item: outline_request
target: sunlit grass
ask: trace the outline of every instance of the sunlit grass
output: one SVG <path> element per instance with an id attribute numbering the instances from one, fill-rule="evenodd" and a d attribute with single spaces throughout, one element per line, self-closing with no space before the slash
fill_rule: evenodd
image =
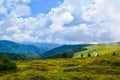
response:
<path id="1" fill-rule="evenodd" d="M 88 46 L 87 49 L 89 49 L 81 52 L 76 52 L 73 57 L 74 58 L 80 58 L 82 53 L 83 55 L 83 57 L 88 57 L 88 53 L 90 53 L 92 57 L 93 56 L 94 58 L 95 54 L 94 52 L 97 52 L 99 56 L 106 55 L 112 55 L 115 51 L 116 55 L 120 55 L 120 45 L 114 44 L 97 44 L 99 45 Z"/>
<path id="2" fill-rule="evenodd" d="M 97 57 L 86 58 L 68 59 L 55 59 L 37 60 L 28 60 L 14 61 L 17 63 L 18 67 L 18 68 L 17 72 L 7 72 L 5 73 L 1 72 L 0 75 L 0 80 L 119 80 L 120 78 L 120 56 L 99 56 Z"/>

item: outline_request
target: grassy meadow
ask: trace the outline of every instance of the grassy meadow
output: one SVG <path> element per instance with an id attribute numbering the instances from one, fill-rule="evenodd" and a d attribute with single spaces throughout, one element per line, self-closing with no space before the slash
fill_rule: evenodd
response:
<path id="1" fill-rule="evenodd" d="M 92 54 L 90 55 L 94 57 L 96 52 L 99 56 L 106 56 L 113 55 L 114 52 L 116 55 L 120 55 L 120 44 L 97 44 L 95 45 L 85 47 L 87 48 L 87 50 L 80 52 L 78 52 L 74 53 L 74 54 L 73 58 L 81 58 L 81 54 L 83 54 L 83 57 L 88 57 L 88 53 Z"/>
<path id="2" fill-rule="evenodd" d="M 15 72 L 0 72 L 0 80 L 120 80 L 120 56 L 99 56 L 95 57 L 86 58 L 66 59 L 54 59 L 36 60 L 27 60 L 13 61 L 17 63 L 18 67 L 17 71 Z"/>

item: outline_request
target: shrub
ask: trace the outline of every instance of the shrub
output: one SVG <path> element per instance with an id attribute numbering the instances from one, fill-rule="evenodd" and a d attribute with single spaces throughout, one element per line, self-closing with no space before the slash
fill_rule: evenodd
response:
<path id="1" fill-rule="evenodd" d="M 112 62 L 111 66 L 120 66 L 120 62 L 115 61 L 113 62 Z"/>
<path id="2" fill-rule="evenodd" d="M 4 67 L 3 63 L 0 61 L 0 71 L 2 71 Z"/>
<path id="3" fill-rule="evenodd" d="M 17 67 L 16 63 L 12 62 L 7 62 L 9 63 L 3 63 L 4 65 L 3 66 L 3 70 L 16 70 L 17 68 Z"/>
<path id="4" fill-rule="evenodd" d="M 91 57 L 91 55 L 92 54 L 88 53 L 88 57 Z"/>
<path id="5" fill-rule="evenodd" d="M 3 54 L 2 57 L 1 61 L 4 63 L 9 63 L 10 61 L 6 54 Z"/>
<path id="6" fill-rule="evenodd" d="M 116 54 L 114 51 L 112 55 L 115 56 Z"/>
<path id="7" fill-rule="evenodd" d="M 81 59 L 83 56 L 83 54 L 81 54 Z"/>
<path id="8" fill-rule="evenodd" d="M 62 58 L 67 58 L 67 54 L 66 53 L 62 53 Z"/>
<path id="9" fill-rule="evenodd" d="M 6 54 L 3 54 L 2 58 L 0 62 L 0 71 L 12 70 L 16 70 L 17 68 L 17 67 L 16 63 L 10 61 L 7 56 Z"/>

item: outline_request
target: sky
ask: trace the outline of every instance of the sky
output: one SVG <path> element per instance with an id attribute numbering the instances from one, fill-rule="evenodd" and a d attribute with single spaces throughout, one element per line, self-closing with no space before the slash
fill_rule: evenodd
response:
<path id="1" fill-rule="evenodd" d="M 115 42 L 119 42 L 120 40 L 120 0 L 0 0 L 0 40 L 9 40 L 19 42 L 34 42 L 55 43 L 74 44 L 89 43 L 102 43 Z"/>

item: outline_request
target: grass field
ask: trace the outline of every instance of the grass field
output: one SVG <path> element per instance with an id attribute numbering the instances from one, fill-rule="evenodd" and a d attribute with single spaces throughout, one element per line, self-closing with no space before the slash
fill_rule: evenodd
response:
<path id="1" fill-rule="evenodd" d="M 98 53 L 99 56 L 108 55 L 113 55 L 111 54 L 116 53 L 116 55 L 120 55 L 120 45 L 118 44 L 96 44 L 98 45 L 89 46 L 85 48 L 89 49 L 81 52 L 76 52 L 73 57 L 74 58 L 80 58 L 82 53 L 83 55 L 83 57 L 87 57 L 88 53 L 92 54 L 91 55 L 91 56 L 95 56 L 95 53 Z"/>
<path id="2" fill-rule="evenodd" d="M 0 72 L 0 80 L 120 80 L 120 56 L 100 56 L 96 57 L 85 58 L 67 59 L 55 59 L 37 60 L 32 60 L 18 61 L 14 61 L 16 62 L 18 66 L 18 70 L 15 72 Z"/>

